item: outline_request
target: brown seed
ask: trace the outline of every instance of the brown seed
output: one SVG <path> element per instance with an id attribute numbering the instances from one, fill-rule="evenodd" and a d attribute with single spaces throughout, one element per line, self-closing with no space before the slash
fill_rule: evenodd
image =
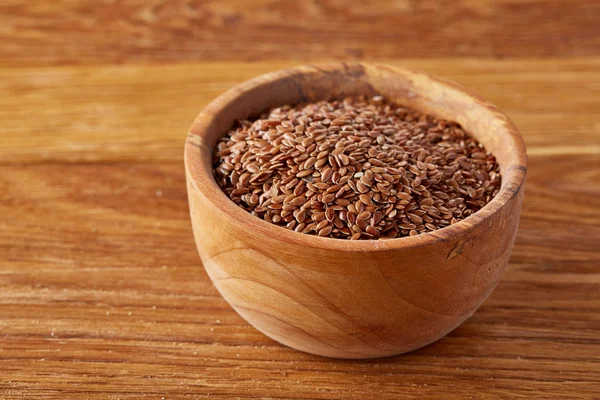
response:
<path id="1" fill-rule="evenodd" d="M 383 217 L 383 213 L 381 211 L 377 211 L 373 214 L 373 218 L 374 224 L 378 224 L 382 219 Z"/>
<path id="2" fill-rule="evenodd" d="M 321 230 L 321 229 L 329 224 L 329 221 L 325 220 L 321 221 L 317 224 L 316 229 L 317 230 Z"/>
<path id="3" fill-rule="evenodd" d="M 432 198 L 426 198 L 420 201 L 421 206 L 431 206 L 435 203 L 434 202 Z"/>
<path id="4" fill-rule="evenodd" d="M 327 163 L 327 158 L 321 158 L 323 159 L 318 159 L 314 165 L 314 166 L 316 169 L 320 169 L 321 167 Z"/>
<path id="5" fill-rule="evenodd" d="M 355 224 L 363 230 L 369 226 L 369 224 L 367 220 L 359 220 L 357 219 Z"/>
<path id="6" fill-rule="evenodd" d="M 231 193 L 231 195 L 235 197 L 238 196 L 248 193 L 249 189 L 247 188 L 241 188 L 239 189 L 234 189 Z"/>
<path id="7" fill-rule="evenodd" d="M 323 237 L 324 237 L 330 234 L 332 230 L 332 227 L 330 226 L 325 226 L 327 227 L 323 227 L 318 233 L 318 236 Z"/>
<path id="8" fill-rule="evenodd" d="M 329 203 L 333 202 L 336 198 L 336 195 L 332 193 L 327 193 L 323 195 L 322 200 L 325 203 Z"/>
<path id="9" fill-rule="evenodd" d="M 395 195 L 400 199 L 408 201 L 412 199 L 412 196 L 410 194 L 403 192 L 399 192 Z"/>
<path id="10" fill-rule="evenodd" d="M 331 222 L 334 220 L 335 214 L 335 210 L 332 208 L 334 207 L 330 207 L 326 209 L 325 216 L 327 221 Z"/>
<path id="11" fill-rule="evenodd" d="M 302 145 L 302 146 L 306 147 L 313 143 L 314 141 L 315 140 L 311 137 L 306 137 L 308 138 L 303 139 L 301 143 Z"/>
<path id="12" fill-rule="evenodd" d="M 301 223 L 304 222 L 307 216 L 306 210 L 300 210 L 296 215 L 295 217 L 297 221 Z"/>
<path id="13" fill-rule="evenodd" d="M 288 203 L 292 201 L 296 196 L 292 193 L 287 195 L 286 195 L 283 201 L 283 203 Z"/>
<path id="14" fill-rule="evenodd" d="M 328 167 L 321 173 L 323 182 L 326 182 L 330 180 L 334 172 L 332 168 Z"/>
<path id="15" fill-rule="evenodd" d="M 332 156 L 329 156 L 328 159 L 328 161 L 332 168 L 338 168 L 340 167 L 339 163 L 338 163 L 336 158 Z"/>
<path id="16" fill-rule="evenodd" d="M 419 175 L 421 171 L 420 172 L 419 168 L 414 165 L 409 165 L 408 168 L 409 171 L 414 174 L 418 176 Z"/>
<path id="17" fill-rule="evenodd" d="M 248 184 L 251 177 L 250 173 L 246 172 L 240 176 L 240 178 L 238 184 L 242 187 L 246 187 Z"/>
<path id="18" fill-rule="evenodd" d="M 302 178 L 313 174 L 313 170 L 305 170 L 298 172 L 295 177 Z"/>
<path id="19" fill-rule="evenodd" d="M 452 187 L 453 188 L 457 190 L 460 188 L 459 184 L 453 179 L 449 179 L 451 180 L 446 181 L 447 185 Z"/>
<path id="20" fill-rule="evenodd" d="M 296 177 L 289 182 L 287 183 L 285 187 L 288 189 L 290 189 L 296 186 L 296 185 L 299 181 Z"/>
<path id="21" fill-rule="evenodd" d="M 399 224 L 402 229 L 412 230 L 416 228 L 416 225 L 414 224 L 408 223 Z"/>
<path id="22" fill-rule="evenodd" d="M 370 197 L 369 196 L 365 194 L 360 194 L 359 197 L 360 201 L 366 205 L 371 205 L 373 204 Z"/>
<path id="23" fill-rule="evenodd" d="M 379 238 L 380 235 L 378 231 L 373 227 L 369 225 L 369 226 L 366 227 L 366 232 L 376 238 Z"/>
<path id="24" fill-rule="evenodd" d="M 371 216 L 371 212 L 368 211 L 364 211 L 357 215 L 356 219 L 359 220 L 368 220 Z"/>
<path id="25" fill-rule="evenodd" d="M 325 212 L 314 212 L 312 216 L 312 220 L 316 222 L 319 222 L 325 219 Z"/>
<path id="26" fill-rule="evenodd" d="M 309 157 L 305 162 L 303 166 L 304 169 L 308 169 L 312 168 L 315 164 L 317 160 L 315 157 Z"/>
<path id="27" fill-rule="evenodd" d="M 338 184 L 341 177 L 341 175 L 339 171 L 335 171 L 332 176 L 331 179 L 334 183 Z"/>
<path id="28" fill-rule="evenodd" d="M 260 171 L 259 167 L 255 164 L 250 164 L 246 166 L 246 170 L 253 174 L 258 173 Z"/>
<path id="29" fill-rule="evenodd" d="M 300 196 L 304 193 L 306 188 L 304 184 L 300 183 L 295 187 L 293 192 L 295 196 Z"/>
<path id="30" fill-rule="evenodd" d="M 352 212 L 348 212 L 346 216 L 347 221 L 351 224 L 354 224 L 356 221 L 356 213 Z"/>
<path id="31" fill-rule="evenodd" d="M 361 202 L 360 199 L 355 202 L 355 207 L 358 213 L 362 212 L 365 208 L 365 203 Z"/>
<path id="32" fill-rule="evenodd" d="M 345 184 L 350 182 L 351 177 L 347 175 L 346 176 L 342 176 L 339 181 L 339 184 Z M 352 190 L 354 190 L 353 188 Z"/>
<path id="33" fill-rule="evenodd" d="M 386 186 L 381 183 L 378 183 L 376 186 L 381 193 L 385 195 L 389 195 L 390 193 Z"/>
<path id="34" fill-rule="evenodd" d="M 269 196 L 272 198 L 276 197 L 278 195 L 278 191 L 277 187 L 274 186 L 270 188 L 269 192 Z"/>
<path id="35" fill-rule="evenodd" d="M 354 212 L 352 213 L 358 214 L 358 212 L 355 206 L 355 204 L 350 204 L 347 206 L 347 210 L 350 212 Z"/>
<path id="36" fill-rule="evenodd" d="M 312 224 L 306 225 L 305 230 L 304 228 L 303 233 L 307 233 L 315 230 L 316 226 L 316 223 L 313 222 Z"/>
<path id="37" fill-rule="evenodd" d="M 422 218 L 414 214 L 408 213 L 407 215 L 412 222 L 416 224 L 418 224 L 422 223 Z"/>
<path id="38" fill-rule="evenodd" d="M 338 190 L 342 188 L 342 186 L 337 184 L 335 185 L 329 186 L 326 191 L 326 192 L 331 193 L 337 192 Z"/>
<path id="39" fill-rule="evenodd" d="M 295 206 L 302 206 L 306 201 L 306 199 L 302 197 L 296 197 L 289 203 Z"/>
<path id="40" fill-rule="evenodd" d="M 296 227 L 297 223 L 297 221 L 293 220 L 289 222 L 286 225 L 286 227 L 292 230 Z"/>
<path id="41" fill-rule="evenodd" d="M 365 185 L 365 184 L 360 181 L 356 183 L 356 187 L 360 193 L 366 193 L 370 190 L 368 186 Z"/>
<path id="42" fill-rule="evenodd" d="M 422 218 L 422 220 L 427 223 L 432 223 L 434 221 L 433 218 L 432 218 L 428 215 L 424 215 L 420 217 Z"/>

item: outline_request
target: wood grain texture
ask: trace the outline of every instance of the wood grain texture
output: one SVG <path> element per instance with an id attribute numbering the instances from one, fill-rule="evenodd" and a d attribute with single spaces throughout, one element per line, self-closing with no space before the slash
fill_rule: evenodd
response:
<path id="1" fill-rule="evenodd" d="M 373 0 L 349 3 L 338 0 L 308 1 L 282 0 L 228 0 L 210 1 L 188 0 L 137 0 L 115 1 L 56 0 L 49 3 L 43 0 L 3 0 L 0 9 L 0 65 L 42 65 L 72 63 L 84 64 L 192 60 L 237 60 L 252 61 L 268 59 L 286 60 L 343 59 L 359 59 L 424 58 L 458 56 L 496 57 L 535 56 L 579 56 L 600 55 L 600 2 L 592 0 L 459 0 L 455 1 Z"/>
<path id="2" fill-rule="evenodd" d="M 437 2 L 363 2 L 326 25 L 320 10 L 342 8 L 341 2 L 299 7 L 299 19 L 281 16 L 293 2 L 90 2 L 66 0 L 52 2 L 5 0 L 0 3 L 0 358 L 0 398 L 164 399 L 364 399 L 479 398 L 596 399 L 600 380 L 600 122 L 600 51 L 596 1 L 522 0 Z M 251 327 L 226 304 L 209 280 L 198 261 L 189 221 L 182 156 L 184 136 L 197 112 L 225 89 L 256 75 L 295 64 L 332 58 L 380 60 L 452 79 L 499 106 L 521 129 L 529 150 L 529 170 L 523 212 L 511 261 L 498 287 L 472 318 L 435 344 L 402 356 L 370 361 L 335 361 L 305 354 L 278 345 Z M 385 27 L 357 22 L 366 16 L 389 15 Z M 203 12 L 202 17 L 185 17 L 188 5 Z M 239 30 L 229 28 L 237 13 Z M 480 58 L 511 56 L 503 61 Z M 544 60 L 513 57 L 545 56 Z M 467 55 L 468 59 L 444 58 Z"/>
<path id="3" fill-rule="evenodd" d="M 147 160 L 166 161 L 181 158 L 182 142 L 179 133 L 186 132 L 197 113 L 217 96 L 236 84 L 261 74 L 295 65 L 291 62 L 267 62 L 263 63 L 190 63 L 159 65 L 94 66 L 21 68 L 0 68 L 0 112 L 2 145 L 0 149 L 0 163 L 56 161 L 75 162 L 110 160 L 123 161 Z M 529 155 L 598 154 L 599 148 L 597 112 L 600 108 L 600 58 L 556 59 L 519 59 L 500 61 L 471 59 L 389 60 L 392 64 L 440 76 L 458 82 L 473 92 L 495 104 L 510 117 L 524 134 Z M 14 105 L 18 96 L 19 106 Z"/>
<path id="4" fill-rule="evenodd" d="M 376 396 L 380 398 L 565 398 L 594 399 L 600 379 L 600 254 L 600 205 L 599 164 L 600 127 L 595 114 L 600 96 L 599 60 L 577 60 L 453 61 L 410 61 L 394 63 L 449 77 L 493 101 L 517 122 L 529 147 L 529 171 L 522 217 L 510 265 L 496 290 L 472 318 L 435 344 L 403 356 L 364 362 L 327 360 L 282 347 L 252 328 L 227 305 L 210 282 L 198 261 L 189 221 L 182 156 L 184 134 L 198 111 L 219 92 L 242 80 L 281 67 L 282 63 L 238 64 L 233 69 L 210 63 L 169 66 L 114 66 L 11 69 L 2 70 L 0 173 L 0 398 L 38 397 L 43 399 L 78 398 L 257 398 L 361 399 Z"/>

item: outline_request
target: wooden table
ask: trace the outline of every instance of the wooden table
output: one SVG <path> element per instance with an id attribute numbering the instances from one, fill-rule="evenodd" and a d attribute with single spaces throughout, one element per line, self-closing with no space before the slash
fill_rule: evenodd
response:
<path id="1" fill-rule="evenodd" d="M 585 0 L 492 0 L 359 2 L 349 7 L 340 1 L 146 1 L 3 0 L 0 9 L 0 398 L 164 399 L 245 398 L 288 399 L 495 398 L 596 399 L 600 397 L 600 104 L 600 2 Z M 342 361 L 316 357 L 285 348 L 254 330 L 229 307 L 208 280 L 196 253 L 189 222 L 182 160 L 184 137 L 195 115 L 215 96 L 235 84 L 262 73 L 294 64 L 332 59 L 382 61 L 451 78 L 501 107 L 521 129 L 529 149 L 530 167 L 520 229 L 508 271 L 497 289 L 473 317 L 439 342 L 406 355 L 370 361 Z"/>

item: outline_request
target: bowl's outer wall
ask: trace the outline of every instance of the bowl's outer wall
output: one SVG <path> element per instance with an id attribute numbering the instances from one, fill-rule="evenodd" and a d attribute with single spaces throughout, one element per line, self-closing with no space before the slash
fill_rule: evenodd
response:
<path id="1" fill-rule="evenodd" d="M 373 242 L 373 251 L 353 251 L 350 246 L 336 251 L 323 246 L 310 246 L 307 242 L 283 240 L 275 235 L 264 234 L 264 229 L 249 230 L 248 225 L 226 213 L 217 202 L 229 200 L 221 193 L 215 198 L 213 191 L 217 184 L 210 180 L 210 153 L 219 134 L 224 133 L 233 120 L 256 112 L 252 98 L 261 98 L 260 91 L 255 88 L 253 93 L 240 93 L 241 100 L 228 106 L 228 115 L 219 114 L 210 122 L 201 114 L 192 130 L 186 149 L 186 166 L 191 217 L 196 244 L 206 270 L 221 294 L 248 322 L 271 338 L 296 349 L 325 356 L 345 358 L 368 358 L 393 355 L 419 348 L 445 335 L 471 315 L 496 286 L 508 262 L 517 229 L 523 194 L 523 184 L 514 185 L 505 191 L 503 204 L 483 210 L 466 220 L 461 229 L 449 230 L 450 234 L 440 234 L 415 245 L 388 248 L 381 242 Z M 484 137 L 488 149 L 496 147 L 504 176 L 525 172 L 525 165 L 515 166 L 511 151 L 499 138 Z M 460 115 L 456 109 L 447 106 L 445 113 L 461 118 L 463 124 L 487 129 L 485 136 L 501 128 L 487 121 L 494 118 L 487 115 L 482 126 L 480 120 L 471 120 L 472 114 Z M 293 84 L 276 82 L 268 84 L 292 88 L 304 98 L 313 96 L 300 79 Z M 381 80 L 373 79 L 363 84 L 367 91 L 381 92 Z M 429 91 L 435 98 L 417 108 L 427 109 L 427 104 L 448 101 Z M 258 225 L 266 223 L 244 213 L 242 217 Z M 202 171 L 206 179 L 199 182 L 191 171 Z M 405 81 L 395 96 L 407 93 Z M 204 131 L 209 124 L 214 129 L 207 137 Z M 385 78 L 389 80 L 390 71 L 385 71 Z M 407 96 L 405 103 L 413 104 Z M 509 123 L 501 118 L 499 124 Z"/>
<path id="2" fill-rule="evenodd" d="M 522 198 L 522 191 L 485 224 L 454 240 L 443 240 L 424 246 L 381 252 L 339 252 L 305 247 L 283 242 L 249 232 L 236 224 L 224 224 L 220 212 L 194 186 L 188 185 L 195 239 L 202 261 L 210 277 L 224 298 L 251 324 L 270 337 L 293 348 L 320 355 L 347 358 L 366 358 L 393 355 L 416 349 L 442 337 L 470 316 L 491 292 L 498 282 L 508 262 L 517 228 Z"/>

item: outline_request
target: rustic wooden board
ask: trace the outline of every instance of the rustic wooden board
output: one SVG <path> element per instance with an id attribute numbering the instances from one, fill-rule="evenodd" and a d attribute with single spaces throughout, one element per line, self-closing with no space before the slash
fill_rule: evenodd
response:
<path id="1" fill-rule="evenodd" d="M 153 1 L 3 0 L 0 5 L 0 398 L 167 399 L 241 398 L 289 399 L 496 398 L 597 399 L 600 385 L 600 60 L 599 1 L 524 0 L 355 2 L 351 8 L 344 1 Z M 335 59 L 359 59 L 384 61 L 452 79 L 498 105 L 521 129 L 529 150 L 529 171 L 521 224 L 510 265 L 498 288 L 473 317 L 440 341 L 407 355 L 368 361 L 331 360 L 297 352 L 276 343 L 254 330 L 225 303 L 207 278 L 196 253 L 189 222 L 182 157 L 185 134 L 197 112 L 220 92 L 252 76 L 299 63 Z"/>
<path id="2" fill-rule="evenodd" d="M 300 353 L 281 346 L 254 330 L 227 305 L 210 283 L 196 255 L 188 215 L 182 159 L 184 136 L 197 111 L 221 91 L 241 80 L 280 67 L 283 63 L 229 64 L 199 63 L 172 65 L 7 68 L 0 71 L 0 265 L 0 397 L 7 399 L 28 398 L 200 398 L 219 396 L 234 398 L 449 398 L 517 397 L 593 399 L 600 384 L 600 127 L 597 116 L 600 106 L 600 59 L 483 61 L 473 60 L 412 60 L 394 63 L 453 79 L 496 103 L 516 121 L 529 147 L 530 166 L 521 225 L 509 270 L 495 292 L 472 318 L 439 342 L 407 355 L 372 361 L 336 361 Z"/>
<path id="3" fill-rule="evenodd" d="M 136 61 L 203 60 L 237 60 L 254 61 L 268 59 L 305 60 L 320 55 L 336 59 L 388 59 L 402 57 L 424 58 L 458 56 L 498 57 L 533 56 L 581 56 L 598 55 L 600 51 L 600 2 L 593 0 L 444 0 L 365 0 L 352 2 L 336 0 L 301 1 L 293 0 L 228 0 L 210 1 L 188 0 L 105 0 L 101 1 L 63 0 L 3 0 L 0 5 L 0 60 L 11 65 L 115 63 Z"/>

